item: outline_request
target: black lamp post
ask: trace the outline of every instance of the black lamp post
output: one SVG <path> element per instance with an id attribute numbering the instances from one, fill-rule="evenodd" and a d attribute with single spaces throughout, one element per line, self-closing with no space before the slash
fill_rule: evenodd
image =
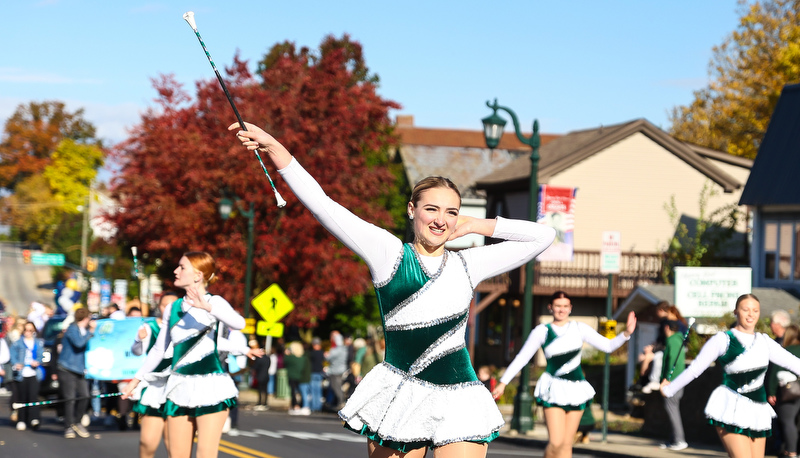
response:
<path id="1" fill-rule="evenodd" d="M 487 147 L 494 149 L 499 144 L 506 121 L 497 114 L 497 110 L 503 110 L 511 116 L 514 126 L 516 135 L 519 140 L 533 149 L 530 156 L 531 164 L 529 192 L 529 220 L 535 222 L 538 214 L 538 184 L 537 177 L 538 173 L 540 138 L 538 120 L 533 121 L 533 132 L 530 138 L 524 137 L 521 132 L 517 116 L 511 109 L 498 105 L 496 98 L 493 104 L 487 101 L 486 105 L 493 110 L 492 114 L 482 120 L 484 127 L 484 134 Z M 515 429 L 520 433 L 525 433 L 533 428 L 532 408 L 533 398 L 529 391 L 530 370 L 528 364 L 521 370 L 520 381 L 520 387 L 514 401 L 514 411 L 511 423 L 511 429 Z M 525 273 L 525 285 L 522 329 L 522 336 L 525 340 L 531 331 L 533 316 L 533 276 L 535 259 L 526 264 Z"/>
<path id="2" fill-rule="evenodd" d="M 245 318 L 249 318 L 249 314 L 252 286 L 252 270 L 253 256 L 254 234 L 254 205 L 251 201 L 248 212 L 244 210 L 238 198 L 235 198 L 237 207 L 242 216 L 248 218 L 248 241 L 247 250 L 246 271 L 245 286 L 244 305 L 243 309 Z M 230 216 L 233 210 L 234 201 L 226 197 L 220 198 L 218 210 L 223 220 L 227 220 Z"/>

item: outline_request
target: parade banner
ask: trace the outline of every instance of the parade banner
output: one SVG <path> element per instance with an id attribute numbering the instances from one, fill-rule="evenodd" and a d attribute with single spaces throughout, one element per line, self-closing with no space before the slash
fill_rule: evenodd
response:
<path id="1" fill-rule="evenodd" d="M 132 317 L 121 320 L 103 319 L 97 321 L 94 337 L 90 339 L 87 346 L 86 357 L 87 378 L 108 381 L 115 381 L 128 380 L 132 378 L 144 362 L 145 355 L 136 356 L 130 351 L 139 328 L 146 322 L 155 320 L 155 318 Z"/>
<path id="2" fill-rule="evenodd" d="M 551 227 L 556 230 L 555 242 L 536 258 L 540 261 L 572 261 L 574 249 L 574 210 L 577 188 L 557 187 L 540 185 L 537 222 Z"/>

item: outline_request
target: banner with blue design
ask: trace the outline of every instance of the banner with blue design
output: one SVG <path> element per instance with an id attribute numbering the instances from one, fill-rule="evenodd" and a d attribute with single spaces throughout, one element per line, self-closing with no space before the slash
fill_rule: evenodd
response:
<path id="1" fill-rule="evenodd" d="M 146 322 L 155 320 L 155 318 L 132 317 L 121 320 L 103 319 L 97 321 L 94 336 L 89 340 L 86 353 L 87 378 L 108 381 L 118 381 L 132 379 L 135 374 L 144 362 L 145 355 L 136 356 L 132 353 L 131 349 L 139 328 Z"/>

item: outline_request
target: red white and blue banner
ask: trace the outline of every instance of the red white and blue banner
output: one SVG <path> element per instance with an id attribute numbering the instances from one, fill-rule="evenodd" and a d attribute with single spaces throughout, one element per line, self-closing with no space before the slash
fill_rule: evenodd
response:
<path id="1" fill-rule="evenodd" d="M 536 258 L 540 261 L 572 261 L 574 250 L 574 217 L 575 199 L 577 188 L 565 187 L 557 187 L 541 184 L 539 192 L 538 213 L 537 222 L 551 227 L 556 230 L 556 237 L 551 246 Z"/>

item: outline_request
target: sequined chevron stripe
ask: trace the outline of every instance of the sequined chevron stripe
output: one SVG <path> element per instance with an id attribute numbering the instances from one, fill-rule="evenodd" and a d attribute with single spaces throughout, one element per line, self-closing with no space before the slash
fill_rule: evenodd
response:
<path id="1" fill-rule="evenodd" d="M 147 324 L 150 329 L 151 333 L 151 337 L 148 346 L 145 353 L 149 352 L 155 344 L 155 343 L 160 332 L 161 327 L 156 320 L 152 320 L 147 322 Z"/>
<path id="2" fill-rule="evenodd" d="M 448 252 L 443 255 L 442 262 L 437 272 L 431 273 L 426 271 L 420 262 L 412 245 L 404 244 L 402 257 L 397 264 L 393 275 L 386 281 L 376 286 L 376 292 L 382 315 L 386 339 L 386 362 L 398 369 L 427 382 L 438 384 L 446 384 L 459 383 L 477 380 L 471 367 L 469 356 L 464 345 L 464 335 L 469 309 L 446 316 L 442 316 L 427 322 L 421 322 L 387 325 L 387 321 L 411 303 L 438 279 L 447 262 Z"/>
<path id="3" fill-rule="evenodd" d="M 211 327 L 204 328 L 206 329 L 199 330 L 198 334 L 179 342 L 172 342 L 173 348 L 173 353 L 172 362 L 173 372 L 184 375 L 200 375 L 214 373 L 224 373 L 215 344 L 213 346 L 213 350 L 197 361 L 187 364 L 181 365 L 182 360 L 198 345 L 202 343 L 208 333 L 211 332 Z M 182 298 L 172 303 L 172 309 L 170 319 L 170 331 L 181 320 L 186 313 L 182 309 Z"/>
<path id="4" fill-rule="evenodd" d="M 555 377 L 572 381 L 583 380 L 585 379 L 579 361 L 581 350 L 577 349 L 558 355 L 553 355 L 547 358 L 546 372 Z M 578 363 L 574 365 L 575 367 L 567 372 L 558 375 L 558 371 L 576 358 L 578 359 Z"/>
<path id="5" fill-rule="evenodd" d="M 767 367 L 765 366 L 753 370 L 737 373 L 730 373 L 724 372 L 722 384 L 727 387 L 735 391 L 741 395 L 754 401 L 763 403 L 767 401 L 766 392 L 763 383 Z"/>

